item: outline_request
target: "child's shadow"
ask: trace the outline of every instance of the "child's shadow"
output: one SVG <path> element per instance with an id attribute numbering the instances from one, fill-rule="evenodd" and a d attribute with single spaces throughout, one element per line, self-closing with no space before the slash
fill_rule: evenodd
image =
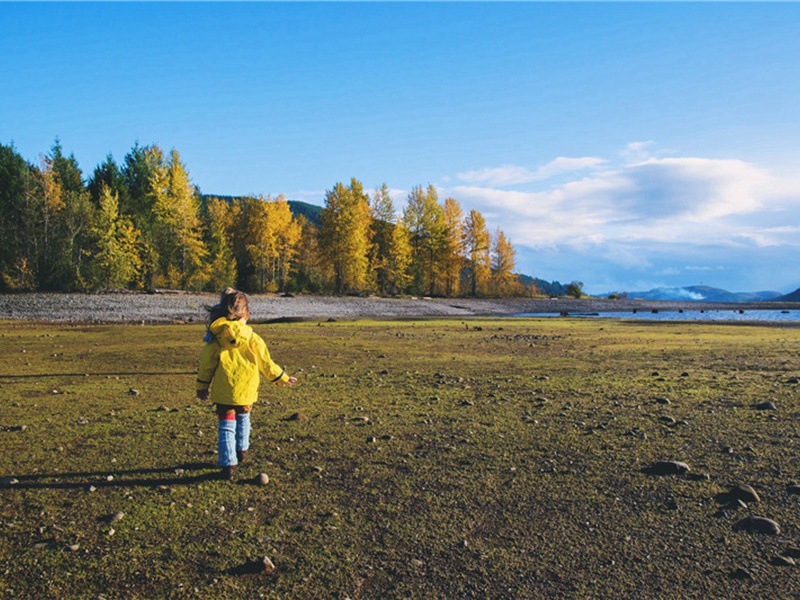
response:
<path id="1" fill-rule="evenodd" d="M 219 478 L 218 467 L 209 463 L 189 463 L 171 467 L 114 471 L 60 473 L 25 475 L 3 478 L 3 489 L 87 489 L 139 487 L 155 488 L 179 485 L 190 485 Z M 150 474 L 154 477 L 144 477 Z"/>

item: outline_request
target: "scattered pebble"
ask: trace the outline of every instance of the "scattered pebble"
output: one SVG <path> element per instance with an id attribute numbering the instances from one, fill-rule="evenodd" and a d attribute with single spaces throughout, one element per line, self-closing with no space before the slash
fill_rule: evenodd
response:
<path id="1" fill-rule="evenodd" d="M 755 405 L 754 408 L 758 410 L 769 410 L 773 411 L 778 409 L 777 408 L 776 406 L 773 402 L 769 401 L 764 401 L 766 402 L 762 402 Z"/>
<path id="2" fill-rule="evenodd" d="M 755 533 L 762 533 L 772 535 L 776 535 L 780 533 L 780 528 L 777 522 L 764 517 L 750 516 L 738 522 L 733 528 L 737 530 L 742 530 Z"/>
<path id="3" fill-rule="evenodd" d="M 691 469 L 685 462 L 675 461 L 657 461 L 650 469 L 650 473 L 656 475 L 668 475 L 688 473 Z"/>
<path id="4" fill-rule="evenodd" d="M 771 563 L 776 566 L 791 566 L 796 565 L 796 561 L 792 557 L 780 555 L 775 555 L 772 559 Z"/>
<path id="5" fill-rule="evenodd" d="M 276 569 L 274 564 L 269 557 L 265 556 L 262 561 L 263 567 L 263 571 L 267 573 L 273 573 Z"/>
<path id="6" fill-rule="evenodd" d="M 800 558 L 800 548 L 793 546 L 791 546 L 786 548 L 782 554 L 789 557 L 794 558 Z"/>
<path id="7" fill-rule="evenodd" d="M 760 503 L 760 498 L 758 494 L 750 485 L 744 484 L 740 484 L 732 487 L 729 492 L 729 495 L 732 500 L 740 500 L 747 503 Z"/>
<path id="8" fill-rule="evenodd" d="M 740 567 L 734 570 L 731 574 L 731 578 L 741 580 L 752 580 L 753 576 L 751 572 L 744 568 Z"/>

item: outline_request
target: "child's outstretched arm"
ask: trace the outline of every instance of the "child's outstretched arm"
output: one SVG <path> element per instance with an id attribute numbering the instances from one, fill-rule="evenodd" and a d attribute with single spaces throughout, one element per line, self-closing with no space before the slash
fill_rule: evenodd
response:
<path id="1" fill-rule="evenodd" d="M 265 342 L 258 336 L 254 336 L 253 349 L 258 359 L 258 367 L 263 376 L 271 382 L 281 386 L 285 386 L 290 385 L 296 382 L 296 378 L 290 376 L 278 365 L 272 360 Z"/>

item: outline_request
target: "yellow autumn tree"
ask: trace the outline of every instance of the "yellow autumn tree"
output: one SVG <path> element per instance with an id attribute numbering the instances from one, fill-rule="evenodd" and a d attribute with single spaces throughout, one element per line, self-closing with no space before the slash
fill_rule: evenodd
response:
<path id="1" fill-rule="evenodd" d="M 516 252 L 510 241 L 501 229 L 497 228 L 493 241 L 491 258 L 492 287 L 495 295 L 503 297 L 520 294 L 522 290 L 517 277 L 514 273 L 516 258 Z"/>
<path id="2" fill-rule="evenodd" d="M 201 289 L 209 277 L 205 262 L 208 252 L 202 239 L 199 215 L 199 199 L 177 151 L 173 149 L 168 160 L 156 167 L 150 177 L 151 192 L 153 196 L 154 224 L 154 236 L 159 260 L 158 264 L 159 268 L 155 282 L 171 287 L 179 287 L 183 289 Z"/>
<path id="3" fill-rule="evenodd" d="M 104 182 L 100 188 L 98 213 L 92 230 L 95 240 L 95 251 L 92 257 L 96 285 L 109 289 L 125 287 L 138 276 L 141 265 L 138 249 L 139 233 L 128 218 L 120 214 L 118 197 Z"/>
<path id="4" fill-rule="evenodd" d="M 386 273 L 387 291 L 394 294 L 403 294 L 407 292 L 412 280 L 410 269 L 412 258 L 412 249 L 409 232 L 402 220 L 398 220 L 391 232 L 386 265 Z"/>
<path id="5" fill-rule="evenodd" d="M 459 294 L 461 274 L 465 262 L 463 249 L 464 235 L 464 217 L 460 204 L 453 198 L 447 197 L 444 204 L 444 247 L 442 255 L 442 270 L 443 291 L 446 296 L 454 296 Z"/>
<path id="6" fill-rule="evenodd" d="M 237 262 L 233 251 L 232 234 L 236 216 L 236 212 L 228 202 L 215 198 L 211 198 L 206 203 L 206 211 L 208 227 L 208 238 L 209 260 L 207 289 L 215 291 L 235 286 L 238 274 Z"/>
<path id="7" fill-rule="evenodd" d="M 473 209 L 469 213 L 465 223 L 464 236 L 464 241 L 467 259 L 469 287 L 471 296 L 485 295 L 488 291 L 491 273 L 490 266 L 490 254 L 491 242 L 484 218 L 480 212 Z"/>
<path id="8" fill-rule="evenodd" d="M 319 244 L 323 259 L 329 267 L 333 276 L 332 288 L 337 293 L 362 293 L 369 290 L 369 255 L 371 243 L 369 196 L 364 193 L 362 183 L 353 178 L 349 187 L 340 182 L 326 193 L 326 203 L 321 214 L 321 225 L 319 233 Z"/>

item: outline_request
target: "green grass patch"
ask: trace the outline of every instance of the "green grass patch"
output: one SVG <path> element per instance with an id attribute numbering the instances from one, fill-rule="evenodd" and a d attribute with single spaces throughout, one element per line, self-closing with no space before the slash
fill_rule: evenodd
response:
<path id="1" fill-rule="evenodd" d="M 87 327 L 0 322 L 0 477 L 16 479 L 0 488 L 0 595 L 5 598 L 611 598 L 800 597 L 800 567 L 774 567 L 774 556 L 800 544 L 800 499 L 788 486 L 799 481 L 798 453 L 800 330 L 774 327 L 556 319 L 313 322 L 254 326 L 268 343 L 274 359 L 300 378 L 292 389 L 264 385 L 253 413 L 252 449 L 234 484 L 209 478 L 216 473 L 216 420 L 211 406 L 194 398 L 195 371 L 204 333 L 201 325 Z M 719 504 L 718 495 L 739 482 L 755 487 L 762 502 L 737 508 Z M 735 523 L 751 513 L 776 520 L 783 530 L 776 537 L 734 530 Z M 654 477 L 642 471 L 658 460 L 681 460 L 708 480 L 683 476 Z M 275 564 L 275 573 L 252 572 L 247 565 L 268 555 Z M 736 567 L 748 569 L 752 580 L 732 579 Z M 271 478 L 265 487 L 250 481 L 262 471 Z M 756 410 L 755 404 L 771 400 L 778 410 Z"/>

